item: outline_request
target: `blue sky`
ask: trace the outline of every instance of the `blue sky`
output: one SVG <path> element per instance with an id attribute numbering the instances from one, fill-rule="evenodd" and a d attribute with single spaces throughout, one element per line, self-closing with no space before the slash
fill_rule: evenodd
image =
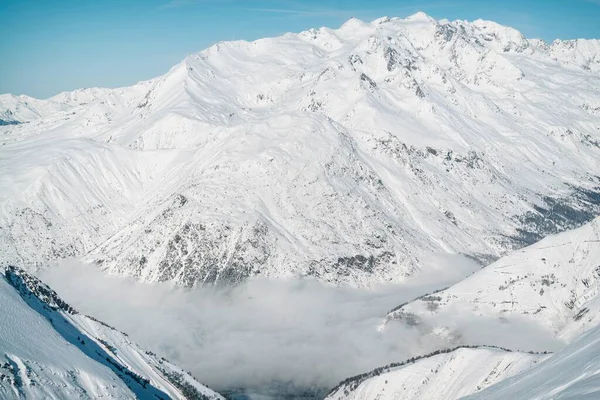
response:
<path id="1" fill-rule="evenodd" d="M 338 27 L 351 16 L 371 20 L 385 15 L 403 17 L 422 10 L 437 19 L 488 19 L 517 28 L 528 37 L 540 37 L 549 41 L 555 38 L 600 38 L 600 0 L 391 0 L 358 1 L 354 0 L 77 0 L 0 0 L 0 93 L 24 94 L 45 98 L 65 90 L 95 86 L 113 87 L 127 85 L 162 74 L 188 54 L 201 50 L 220 40 L 244 39 L 248 40 L 321 26 Z"/>

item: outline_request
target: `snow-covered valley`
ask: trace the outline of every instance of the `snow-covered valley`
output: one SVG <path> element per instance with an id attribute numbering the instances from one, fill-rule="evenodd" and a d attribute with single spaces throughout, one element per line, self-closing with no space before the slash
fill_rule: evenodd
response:
<path id="1" fill-rule="evenodd" d="M 7 268 L 0 285 L 0 398 L 89 398 L 316 399 L 347 400 L 495 398 L 594 398 L 599 396 L 600 234 L 600 40 L 569 40 L 546 43 L 490 21 L 437 21 L 419 12 L 406 19 L 384 17 L 368 23 L 352 18 L 338 29 L 322 28 L 254 41 L 222 42 L 184 59 L 163 76 L 118 89 L 94 88 L 65 92 L 46 100 L 0 94 L 0 267 Z M 75 308 L 110 324 L 79 313 Z"/>

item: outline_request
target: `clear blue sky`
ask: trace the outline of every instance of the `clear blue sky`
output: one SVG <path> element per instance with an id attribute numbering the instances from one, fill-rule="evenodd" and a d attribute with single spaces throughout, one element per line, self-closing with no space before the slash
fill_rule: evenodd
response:
<path id="1" fill-rule="evenodd" d="M 528 37 L 540 37 L 548 41 L 558 38 L 600 38 L 600 0 L 369 0 L 152 0 L 0 0 L 0 93 L 24 94 L 44 98 L 65 90 L 94 86 L 113 87 L 127 85 L 162 74 L 188 54 L 201 50 L 220 40 L 244 39 L 249 40 L 323 26 L 338 27 L 351 16 L 371 20 L 385 15 L 403 17 L 422 10 L 437 19 L 488 19 L 517 28 Z"/>

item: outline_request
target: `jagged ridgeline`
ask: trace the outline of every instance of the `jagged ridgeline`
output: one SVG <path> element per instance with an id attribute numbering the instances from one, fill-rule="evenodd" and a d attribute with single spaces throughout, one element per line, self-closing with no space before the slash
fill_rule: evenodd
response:
<path id="1" fill-rule="evenodd" d="M 322 28 L 249 42 L 221 42 L 182 61 L 163 76 L 121 89 L 83 89 L 44 100 L 10 96 L 0 96 L 0 119 L 20 124 L 1 126 L 0 166 L 6 179 L 0 180 L 0 263 L 35 268 L 61 258 L 78 257 L 116 273 L 147 281 L 174 281 L 182 285 L 237 283 L 253 276 L 280 278 L 310 276 L 329 283 L 362 286 L 401 281 L 431 267 L 426 255 L 433 253 L 463 254 L 485 264 L 552 233 L 579 226 L 600 213 L 600 45 L 595 40 L 557 41 L 550 44 L 528 39 L 514 29 L 486 21 L 437 21 L 421 13 L 405 19 L 383 18 L 368 23 L 353 18 L 338 29 Z"/>

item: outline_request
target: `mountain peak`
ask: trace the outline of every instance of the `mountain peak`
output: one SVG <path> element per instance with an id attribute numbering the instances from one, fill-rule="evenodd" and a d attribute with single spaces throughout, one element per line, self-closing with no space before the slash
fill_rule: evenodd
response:
<path id="1" fill-rule="evenodd" d="M 424 12 L 420 11 L 405 18 L 409 21 L 422 22 L 435 22 L 436 20 Z"/>
<path id="2" fill-rule="evenodd" d="M 340 30 L 350 30 L 357 29 L 365 27 L 369 25 L 368 23 L 359 19 L 355 17 L 352 17 L 346 21 L 340 28 Z"/>
<path id="3" fill-rule="evenodd" d="M 372 21 L 370 22 L 374 25 L 378 25 L 386 23 L 391 21 L 393 19 L 387 16 L 383 16 Z"/>

